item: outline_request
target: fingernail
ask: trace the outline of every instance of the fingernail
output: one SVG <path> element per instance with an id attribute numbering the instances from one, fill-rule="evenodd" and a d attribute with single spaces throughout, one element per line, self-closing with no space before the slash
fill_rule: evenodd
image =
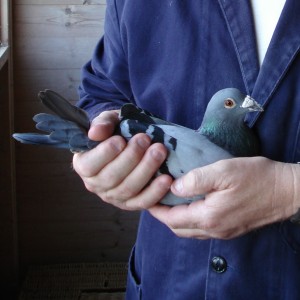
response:
<path id="1" fill-rule="evenodd" d="M 165 157 L 164 156 L 160 151 L 155 150 L 151 150 L 151 152 L 150 152 L 152 157 L 156 160 L 159 161 L 163 161 Z"/>
<path id="2" fill-rule="evenodd" d="M 178 193 L 182 193 L 184 189 L 183 187 L 183 183 L 182 179 L 178 179 L 174 181 L 172 186 L 176 192 L 177 191 Z"/>
<path id="3" fill-rule="evenodd" d="M 95 123 L 93 120 L 91 125 L 96 127 L 97 126 L 101 127 L 105 127 L 110 125 L 110 123 L 106 121 L 97 121 L 99 122 L 95 121 Z"/>
<path id="4" fill-rule="evenodd" d="M 137 142 L 140 147 L 144 149 L 148 148 L 150 145 L 150 141 L 148 139 L 142 138 L 138 138 Z"/>

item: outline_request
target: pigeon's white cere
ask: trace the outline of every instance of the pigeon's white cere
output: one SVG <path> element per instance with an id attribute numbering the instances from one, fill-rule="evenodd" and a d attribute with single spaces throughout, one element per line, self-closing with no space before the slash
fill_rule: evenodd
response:
<path id="1" fill-rule="evenodd" d="M 251 112 L 252 108 L 251 110 L 252 107 L 256 107 L 255 111 L 257 111 L 257 108 L 259 105 L 253 98 L 248 95 L 247 95 L 244 100 L 242 104 L 241 105 L 242 108 L 248 108 Z"/>

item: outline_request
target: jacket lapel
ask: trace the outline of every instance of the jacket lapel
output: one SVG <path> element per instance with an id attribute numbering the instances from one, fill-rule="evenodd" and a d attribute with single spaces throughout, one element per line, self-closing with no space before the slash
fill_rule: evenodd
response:
<path id="1" fill-rule="evenodd" d="M 287 0 L 276 28 L 266 54 L 255 84 L 252 95 L 261 105 L 266 106 L 269 101 L 271 100 L 272 96 L 283 79 L 298 53 L 300 48 L 300 0 Z M 252 123 L 254 123 L 258 116 L 252 118 Z"/>
<path id="2" fill-rule="evenodd" d="M 258 58 L 257 54 L 255 32 L 251 8 L 251 4 L 249 0 L 232 1 L 219 0 L 220 5 L 227 23 L 238 58 L 245 85 L 246 92 L 262 105 L 266 106 L 290 67 L 300 48 L 300 19 L 299 15 L 300 9 L 300 0 L 287 0 L 277 25 L 261 68 L 259 68 Z M 252 114 L 248 115 L 247 120 L 248 124 L 252 127 L 261 113 Z"/>
<path id="3" fill-rule="evenodd" d="M 231 1 L 223 0 L 218 0 L 227 24 L 227 27 L 230 33 L 238 59 L 247 94 L 251 95 L 259 72 L 259 65 L 256 47 L 255 29 L 252 14 L 251 5 L 248 0 Z"/>

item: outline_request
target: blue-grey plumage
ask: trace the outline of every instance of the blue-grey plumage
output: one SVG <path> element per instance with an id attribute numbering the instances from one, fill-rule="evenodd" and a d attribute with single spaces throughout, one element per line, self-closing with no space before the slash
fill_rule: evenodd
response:
<path id="1" fill-rule="evenodd" d="M 49 132 L 49 134 L 27 133 L 17 133 L 13 134 L 13 137 L 20 142 L 27 144 L 44 145 L 71 150 L 73 152 L 82 152 L 90 150 L 100 143 L 93 141 L 88 138 L 87 133 L 90 126 L 90 122 L 87 113 L 81 109 L 75 106 L 58 94 L 50 90 L 46 90 L 39 93 L 38 97 L 44 105 L 56 114 L 56 115 L 45 113 L 41 113 L 34 116 L 33 119 L 36 123 L 36 128 L 42 131 Z"/>
<path id="2" fill-rule="evenodd" d="M 193 169 L 207 165 L 222 159 L 227 159 L 236 156 L 253 156 L 259 154 L 259 142 L 254 132 L 244 122 L 245 115 L 249 112 L 256 111 L 262 111 L 262 107 L 250 97 L 242 94 L 239 90 L 232 88 L 227 88 L 216 93 L 209 102 L 201 125 L 198 130 L 193 130 L 161 119 L 131 104 L 125 104 L 120 111 L 120 123 L 115 133 L 121 135 L 129 141 L 136 133 L 146 133 L 151 139 L 153 143 L 159 142 L 164 144 L 168 150 L 168 156 L 157 174 L 168 174 L 175 178 L 179 177 Z M 58 94 L 49 90 L 40 93 L 39 97 L 46 106 L 57 115 L 39 114 L 34 117 L 37 129 L 48 132 L 50 134 L 25 133 L 12 135 L 15 139 L 23 143 L 32 144 L 40 144 L 69 149 L 74 152 L 88 151 L 100 143 L 92 141 L 86 136 L 90 125 L 86 112 L 72 105 Z M 175 205 L 192 202 L 205 196 L 200 196 L 188 199 L 176 197 L 170 191 L 160 203 L 168 205 Z"/>
<path id="3" fill-rule="evenodd" d="M 129 104 L 124 107 L 120 126 L 121 130 L 121 135 L 129 140 L 134 134 L 142 132 L 150 136 L 153 142 L 159 142 L 164 144 L 168 150 L 168 157 L 161 168 L 159 173 L 170 174 L 173 178 L 177 178 L 193 169 L 213 163 L 219 160 L 231 158 L 235 156 L 254 156 L 259 154 L 259 141 L 253 130 L 250 129 L 244 122 L 245 115 L 249 112 L 262 111 L 262 107 L 257 103 L 251 97 L 243 95 L 239 90 L 232 88 L 228 88 L 218 92 L 213 96 L 208 105 L 200 128 L 196 131 L 191 129 L 161 120 L 157 118 L 146 115 L 144 111 Z M 198 199 L 203 199 L 203 195 L 191 198 L 180 198 L 169 192 L 161 202 L 168 205 L 175 205 L 189 203 Z M 125 107 L 130 105 L 130 109 Z M 145 115 L 144 119 L 141 117 Z"/>

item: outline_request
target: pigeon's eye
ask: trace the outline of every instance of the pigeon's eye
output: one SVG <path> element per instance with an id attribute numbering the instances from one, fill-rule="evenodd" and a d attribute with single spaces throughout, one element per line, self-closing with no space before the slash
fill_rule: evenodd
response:
<path id="1" fill-rule="evenodd" d="M 235 107 L 236 105 L 235 101 L 233 99 L 229 98 L 225 100 L 224 103 L 224 107 L 230 109 Z"/>

